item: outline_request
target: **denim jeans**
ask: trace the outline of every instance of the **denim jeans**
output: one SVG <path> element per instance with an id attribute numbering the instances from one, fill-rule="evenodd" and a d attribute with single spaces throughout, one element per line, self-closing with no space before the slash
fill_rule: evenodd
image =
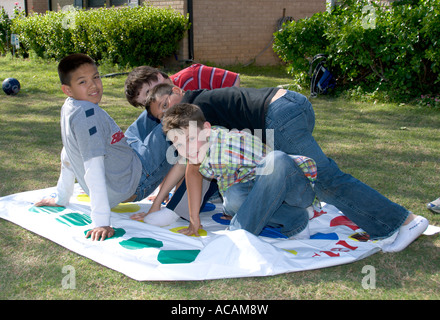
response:
<path id="1" fill-rule="evenodd" d="M 403 224 L 410 212 L 401 206 L 391 201 L 370 187 L 348 174 L 342 172 L 334 161 L 326 156 L 312 135 L 315 123 L 315 115 L 311 104 L 306 97 L 295 92 L 288 91 L 285 95 L 269 105 L 266 117 L 266 129 L 273 129 L 273 135 L 268 135 L 267 144 L 271 145 L 274 149 L 281 150 L 289 154 L 306 156 L 315 160 L 318 171 L 314 189 L 320 201 L 334 205 L 345 215 L 370 235 L 370 239 L 379 239 L 391 236 Z M 261 198 L 254 198 L 249 201 L 261 202 Z M 269 141 L 270 137 L 274 141 Z M 248 209 L 243 207 L 243 211 Z M 241 214 L 242 209 L 237 214 Z"/>
<path id="2" fill-rule="evenodd" d="M 167 152 L 174 152 L 173 148 L 170 149 L 171 143 L 167 140 L 162 130 L 162 126 L 156 119 L 149 117 L 145 110 L 133 124 L 129 127 L 125 133 L 128 143 L 138 155 L 141 161 L 143 169 L 139 185 L 135 193 L 138 197 L 133 201 L 139 201 L 145 198 L 153 192 L 157 188 L 171 168 L 174 163 L 167 158 Z"/>
<path id="3" fill-rule="evenodd" d="M 275 228 L 281 228 L 280 232 L 288 237 L 292 236 L 300 232 L 307 226 L 309 218 L 307 208 L 312 204 L 315 197 L 315 193 L 309 181 L 291 157 L 282 151 L 272 151 L 258 164 L 257 171 L 261 169 L 254 180 L 243 183 L 233 184 L 224 194 L 224 210 L 226 214 L 233 216 L 229 229 L 231 230 L 244 229 L 258 236 L 265 226 Z M 253 201 L 260 198 L 258 202 Z"/>

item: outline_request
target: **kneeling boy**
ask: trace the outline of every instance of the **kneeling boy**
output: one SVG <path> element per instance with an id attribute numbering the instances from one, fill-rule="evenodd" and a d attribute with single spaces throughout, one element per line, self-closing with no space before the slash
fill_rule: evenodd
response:
<path id="1" fill-rule="evenodd" d="M 167 189 L 185 174 L 187 183 L 190 215 L 190 225 L 188 229 L 183 229 L 182 233 L 189 235 L 197 234 L 200 227 L 199 206 L 201 199 L 202 178 L 216 179 L 224 199 L 225 213 L 233 216 L 229 230 L 244 229 L 258 236 L 266 225 L 280 229 L 282 233 L 288 237 L 303 238 L 308 236 L 308 222 L 309 218 L 307 209 L 314 201 L 313 183 L 316 178 L 316 165 L 312 159 L 301 156 L 292 156 L 280 151 L 272 151 L 256 137 L 243 131 L 230 131 L 222 127 L 212 126 L 205 119 L 203 112 L 198 106 L 190 104 L 177 104 L 168 110 L 162 120 L 163 129 L 176 148 L 180 156 L 187 160 L 183 163 L 175 165 L 168 176 L 164 185 L 153 206 L 158 209 L 163 196 L 167 195 Z M 236 214 L 250 193 L 260 195 L 261 203 L 252 203 L 252 214 Z"/>

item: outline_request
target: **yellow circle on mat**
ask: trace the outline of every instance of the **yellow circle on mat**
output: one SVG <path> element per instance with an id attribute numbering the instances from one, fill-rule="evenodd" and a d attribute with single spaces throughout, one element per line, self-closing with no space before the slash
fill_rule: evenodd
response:
<path id="1" fill-rule="evenodd" d="M 115 207 L 111 209 L 112 212 L 121 213 L 131 213 L 139 211 L 141 208 L 139 205 L 130 203 L 120 203 Z"/>
<path id="2" fill-rule="evenodd" d="M 180 226 L 182 227 L 178 227 L 170 229 L 169 230 L 175 233 L 179 233 L 178 231 L 182 229 L 189 228 L 185 226 Z M 201 229 L 199 229 L 198 232 L 200 236 L 207 236 L 207 232 L 205 230 Z M 191 237 L 196 237 L 195 235 L 191 235 Z"/>
<path id="3" fill-rule="evenodd" d="M 111 209 L 112 212 L 121 213 L 132 213 L 140 210 L 141 208 L 139 205 L 130 203 L 120 203 L 115 207 Z M 86 194 L 80 194 L 76 197 L 78 201 L 86 202 L 90 202 L 90 197 Z"/>
<path id="4" fill-rule="evenodd" d="M 86 202 L 90 202 L 90 199 L 88 195 L 86 194 L 80 194 L 77 196 L 77 200 L 80 201 Z"/>

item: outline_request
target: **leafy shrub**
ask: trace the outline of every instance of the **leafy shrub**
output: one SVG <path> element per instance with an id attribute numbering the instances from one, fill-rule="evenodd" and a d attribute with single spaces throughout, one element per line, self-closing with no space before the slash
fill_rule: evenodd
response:
<path id="1" fill-rule="evenodd" d="M 108 9 L 104 8 L 85 11 L 72 9 L 68 11 L 50 12 L 43 14 L 35 14 L 26 18 L 14 19 L 12 27 L 13 31 L 18 34 L 25 51 L 33 50 L 39 57 L 60 59 L 70 53 L 77 52 L 86 53 L 98 61 L 104 59 L 116 64 L 136 66 L 144 64 L 155 65 L 160 64 L 163 59 L 175 53 L 178 48 L 178 43 L 183 37 L 185 32 L 188 28 L 188 19 L 172 9 L 163 9 L 145 5 L 133 8 L 128 7 Z"/>
<path id="2" fill-rule="evenodd" d="M 436 94 L 438 95 L 422 95 L 418 100 L 417 98 L 417 103 L 419 106 L 431 108 L 440 109 L 440 94 Z"/>
<path id="3" fill-rule="evenodd" d="M 7 40 L 7 35 L 9 34 L 10 30 L 10 20 L 8 15 L 4 9 L 5 8 L 1 8 L 0 13 L 0 52 L 3 53 L 5 52 Z"/>
<path id="4" fill-rule="evenodd" d="M 20 36 L 19 38 L 25 52 L 32 50 L 40 57 L 47 58 L 59 58 L 64 56 L 69 53 L 73 52 L 75 48 L 72 38 L 72 31 L 68 28 L 63 27 L 63 18 L 66 14 L 66 12 L 48 12 L 45 14 L 34 14 L 28 17 L 20 17 L 13 20 L 12 31 Z"/>
<path id="5" fill-rule="evenodd" d="M 10 33 L 10 29 L 11 21 L 9 17 L 4 8 L 1 8 L 0 13 L 0 53 L 4 54 L 7 50 L 7 46 L 8 38 Z"/>
<path id="6" fill-rule="evenodd" d="M 274 50 L 290 66 L 292 74 L 301 74 L 309 70 L 308 58 L 322 52 L 327 55 L 329 67 L 337 78 L 339 88 L 352 90 L 357 87 L 363 92 L 371 93 L 383 92 L 382 96 L 392 97 L 396 100 L 408 100 L 425 93 L 438 92 L 437 86 L 440 81 L 440 50 L 438 41 L 440 34 L 440 0 L 428 0 L 396 2 L 391 6 L 385 6 L 378 2 L 346 0 L 330 11 L 316 14 L 311 17 L 294 22 L 275 34 Z"/>
<path id="7" fill-rule="evenodd" d="M 296 74 L 308 71 L 309 67 L 309 60 L 315 55 L 319 53 L 326 53 L 326 49 L 330 43 L 324 35 L 330 21 L 328 12 L 320 12 L 315 14 L 310 18 L 298 20 L 284 26 L 285 28 L 276 33 L 275 41 L 273 46 L 274 50 L 280 57 L 284 61 L 289 62 L 289 70 L 292 74 Z"/>

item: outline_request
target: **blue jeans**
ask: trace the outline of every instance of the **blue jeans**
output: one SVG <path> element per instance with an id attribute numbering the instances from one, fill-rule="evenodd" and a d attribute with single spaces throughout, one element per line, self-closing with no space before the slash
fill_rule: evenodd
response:
<path id="1" fill-rule="evenodd" d="M 334 161 L 326 156 L 312 136 L 315 123 L 315 115 L 311 104 L 305 96 L 295 92 L 288 91 L 285 95 L 269 105 L 266 117 L 266 129 L 273 129 L 273 141 L 269 141 L 270 134 L 267 143 L 275 149 L 281 150 L 289 154 L 306 156 L 315 160 L 318 170 L 315 191 L 320 200 L 333 205 L 343 212 L 347 217 L 369 234 L 371 239 L 379 239 L 389 237 L 403 224 L 410 212 L 406 209 L 388 199 L 375 190 L 348 174 L 342 172 Z M 259 204 L 260 197 L 249 200 Z M 249 208 L 243 208 L 236 214 L 240 214 Z"/>
<path id="2" fill-rule="evenodd" d="M 258 164 L 257 169 L 262 169 L 255 177 L 255 179 L 247 182 L 234 184 L 224 193 L 224 209 L 226 214 L 233 216 L 229 229 L 231 230 L 244 229 L 258 236 L 265 226 L 280 228 L 280 232 L 288 237 L 292 236 L 300 232 L 307 226 L 309 218 L 307 208 L 312 204 L 315 197 L 315 193 L 309 181 L 291 157 L 282 151 L 275 151 L 270 153 Z M 253 201 L 260 198 L 258 202 Z"/>
<path id="3" fill-rule="evenodd" d="M 174 152 L 173 148 L 169 149 L 171 144 L 166 138 L 162 130 L 162 125 L 156 119 L 149 117 L 145 110 L 133 124 L 129 127 L 125 133 L 128 143 L 140 158 L 142 165 L 142 173 L 139 185 L 135 193 L 138 197 L 133 201 L 139 201 L 145 198 L 153 192 L 160 184 L 173 165 L 173 163 L 167 159 L 167 152 Z"/>

